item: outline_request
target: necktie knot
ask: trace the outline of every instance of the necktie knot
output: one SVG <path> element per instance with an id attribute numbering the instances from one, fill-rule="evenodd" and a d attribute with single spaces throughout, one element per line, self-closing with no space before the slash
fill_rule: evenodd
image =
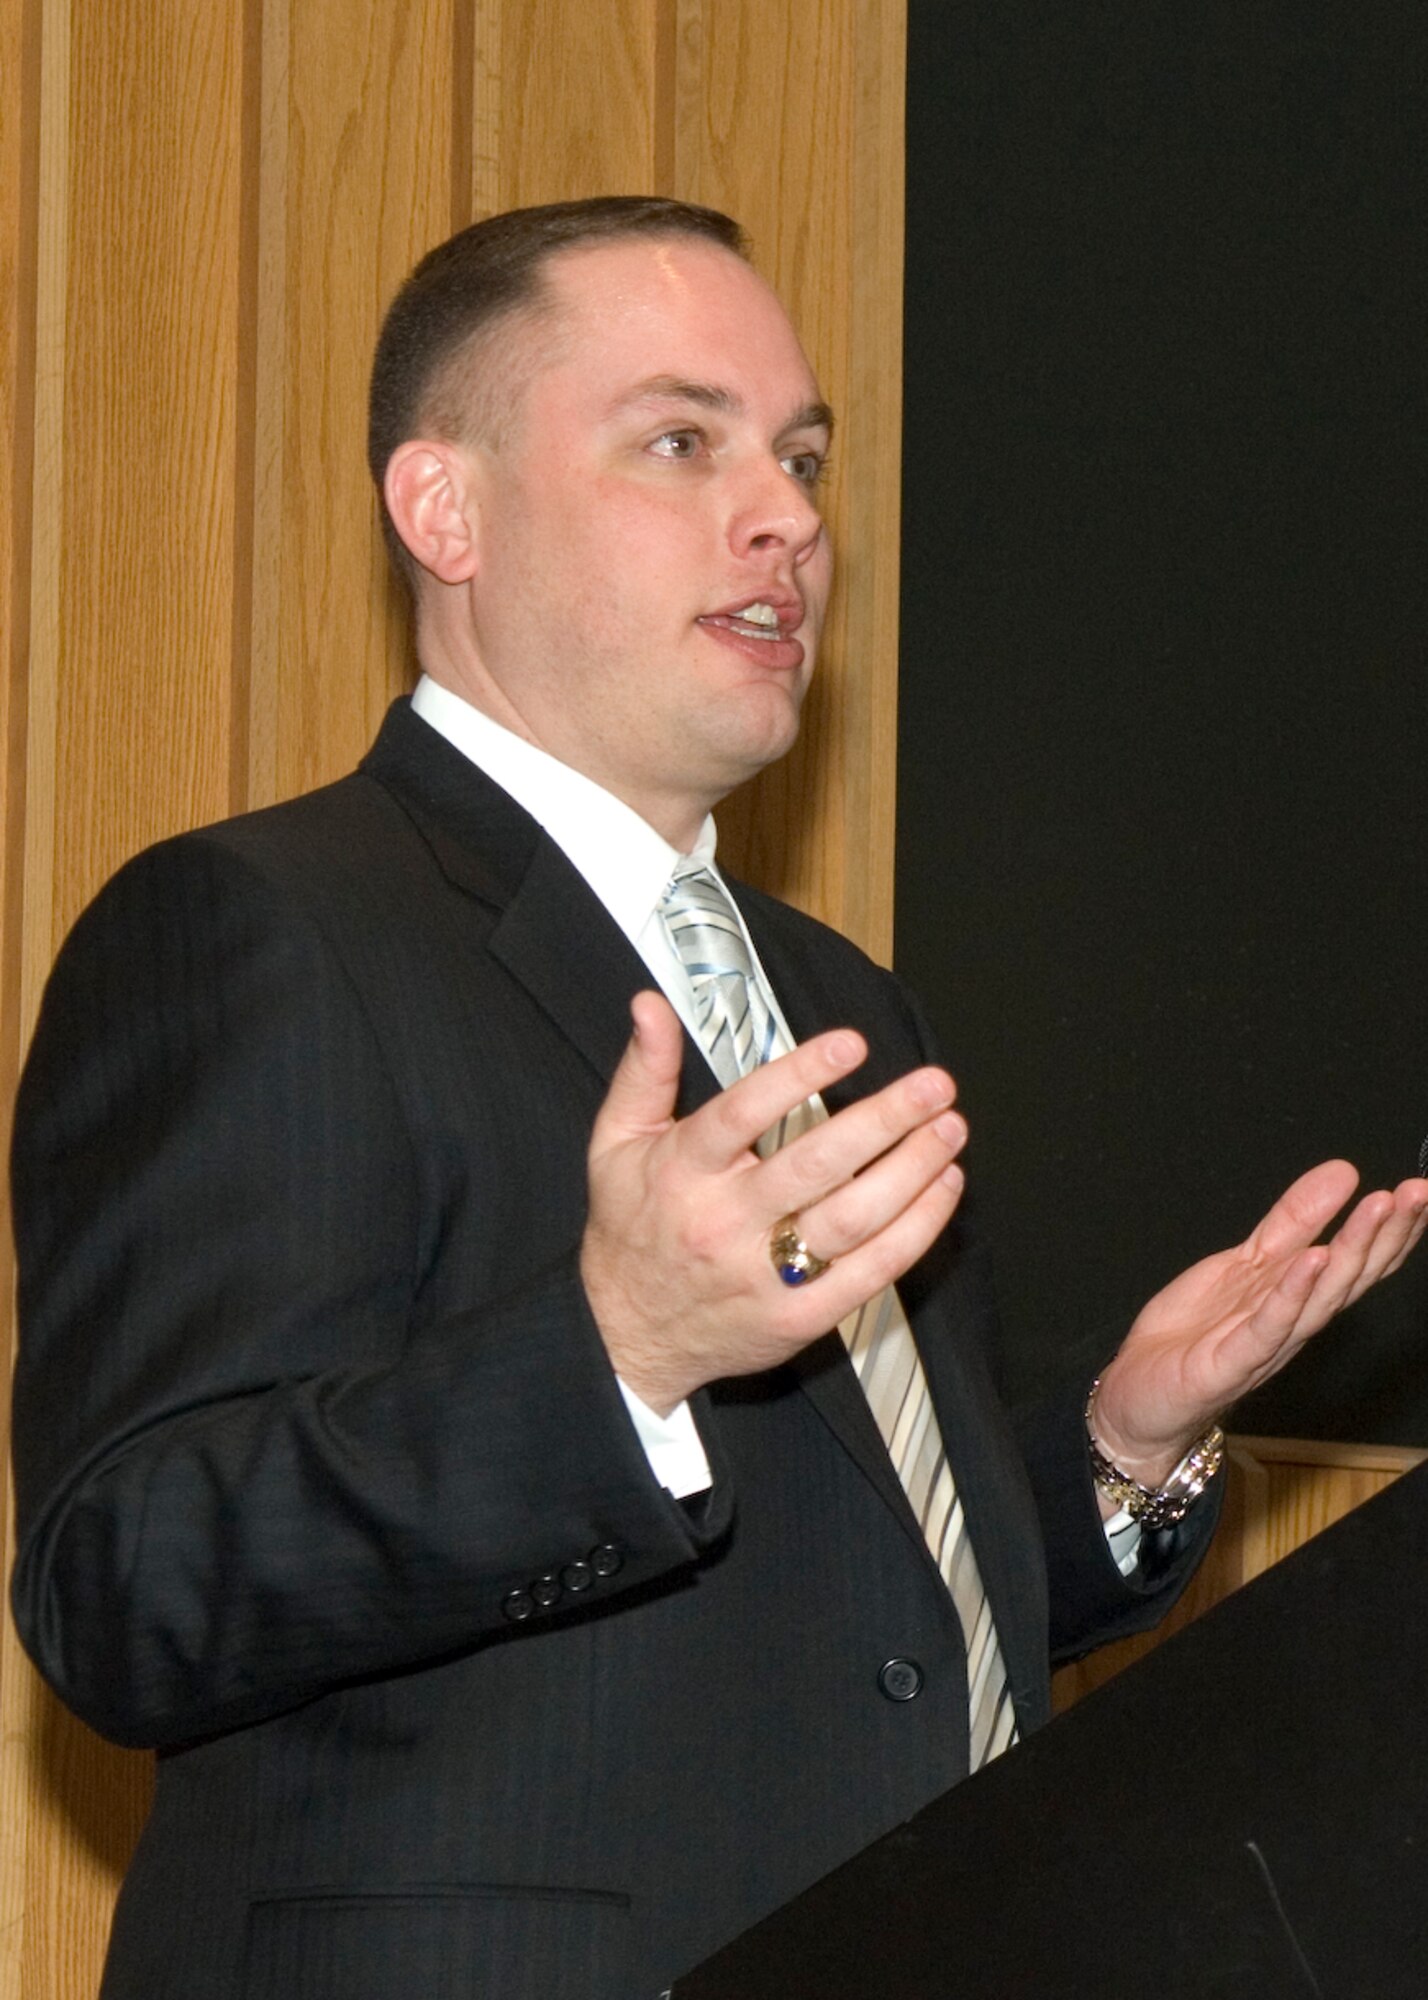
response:
<path id="1" fill-rule="evenodd" d="M 706 865 L 688 858 L 679 864 L 660 902 L 660 914 L 671 944 L 690 980 L 699 1037 L 718 1079 L 726 1086 L 781 1051 L 781 1036 L 752 961 L 737 912 L 721 882 Z"/>

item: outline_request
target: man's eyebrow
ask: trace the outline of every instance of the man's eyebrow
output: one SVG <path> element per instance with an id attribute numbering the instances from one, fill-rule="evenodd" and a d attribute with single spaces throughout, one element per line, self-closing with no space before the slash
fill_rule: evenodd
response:
<path id="1" fill-rule="evenodd" d="M 644 380 L 619 397 L 614 407 L 616 412 L 644 402 L 681 402 L 725 414 L 739 414 L 743 408 L 742 400 L 724 387 L 669 375 L 660 375 Z M 833 412 L 826 403 L 814 402 L 797 411 L 783 427 L 780 434 L 807 428 L 823 428 L 831 434 L 834 426 Z"/>
<path id="2" fill-rule="evenodd" d="M 834 414 L 830 406 L 822 402 L 814 402 L 800 410 L 785 427 L 785 432 L 813 428 L 821 428 L 827 431 L 831 437 L 835 427 Z"/>
<path id="3" fill-rule="evenodd" d="M 642 381 L 620 396 L 614 406 L 617 411 L 644 402 L 684 402 L 727 414 L 738 413 L 742 407 L 740 400 L 727 389 L 670 375 L 658 375 Z"/>

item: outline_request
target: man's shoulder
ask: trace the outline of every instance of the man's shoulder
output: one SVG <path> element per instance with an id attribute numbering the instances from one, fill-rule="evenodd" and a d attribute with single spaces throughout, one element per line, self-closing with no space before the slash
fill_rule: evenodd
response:
<path id="1" fill-rule="evenodd" d="M 176 835 L 170 845 L 225 852 L 258 868 L 305 863 L 310 866 L 352 855 L 353 847 L 387 846 L 405 818 L 389 791 L 362 769 L 313 790 Z"/>
<path id="2" fill-rule="evenodd" d="M 294 890 L 369 868 L 390 852 L 401 832 L 403 814 L 379 785 L 359 772 L 294 798 L 172 834 L 127 859 L 101 891 L 95 902 L 123 898 L 148 884 L 220 881 L 238 890 L 248 882 L 257 893 L 265 883 L 272 890 Z"/>
<path id="3" fill-rule="evenodd" d="M 114 936 L 129 938 L 137 949 L 145 938 L 190 936 L 196 940 L 290 927 L 334 935 L 390 922 L 427 905 L 421 886 L 433 875 L 429 833 L 423 833 L 401 791 L 369 767 L 371 753 L 360 769 L 298 796 L 172 834 L 142 849 L 122 864 L 83 911 L 66 939 L 60 962 L 73 962 Z"/>
<path id="4" fill-rule="evenodd" d="M 376 741 L 356 770 L 301 794 L 176 833 L 139 852 L 121 868 L 101 896 L 124 887 L 130 878 L 185 877 L 217 871 L 238 884 L 245 879 L 298 890 L 407 870 L 424 845 L 423 782 L 427 759 L 441 772 L 445 747 L 402 699 L 392 705 Z"/>

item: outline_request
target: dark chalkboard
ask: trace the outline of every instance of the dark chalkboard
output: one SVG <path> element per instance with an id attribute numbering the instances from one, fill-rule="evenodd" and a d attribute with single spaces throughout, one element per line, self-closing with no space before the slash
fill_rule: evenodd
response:
<path id="1" fill-rule="evenodd" d="M 999 1255 L 1012 1389 L 1029 1389 L 1085 1345 L 1112 1340 L 1141 1299 L 1187 1261 L 1241 1235 L 1284 1183 L 1317 1159 L 1342 1152 L 1378 1182 L 1412 1172 L 1428 1125 L 1428 473 L 1425 469 L 1425 91 L 1428 9 L 1381 0 L 1180 8 L 1105 0 L 1057 10 L 1028 0 L 911 1 L 908 121 L 907 315 L 897 962 L 926 1000 L 964 1087 L 974 1199 Z M 1428 1445 L 1428 1254 L 1235 1415 L 1239 1428 Z"/>

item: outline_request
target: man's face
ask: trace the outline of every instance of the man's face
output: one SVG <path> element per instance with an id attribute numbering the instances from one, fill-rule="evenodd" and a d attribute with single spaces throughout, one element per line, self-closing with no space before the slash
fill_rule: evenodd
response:
<path id="1" fill-rule="evenodd" d="M 466 692 L 521 733 L 612 790 L 680 846 L 688 845 L 710 805 L 792 746 L 826 606 L 832 567 L 815 491 L 829 439 L 829 417 L 791 325 L 773 294 L 740 258 L 698 238 L 624 241 L 559 253 L 545 268 L 559 311 L 551 360 L 532 377 L 501 445 L 475 451 L 480 562 L 467 596 L 475 656 Z"/>

